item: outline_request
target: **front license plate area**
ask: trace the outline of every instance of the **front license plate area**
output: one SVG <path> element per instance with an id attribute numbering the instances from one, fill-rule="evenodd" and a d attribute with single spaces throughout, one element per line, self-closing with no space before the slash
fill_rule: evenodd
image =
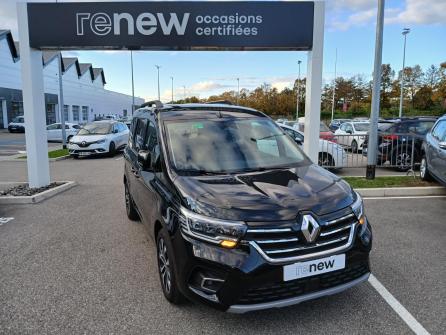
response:
<path id="1" fill-rule="evenodd" d="M 283 266 L 283 275 L 284 281 L 288 281 L 296 279 L 314 276 L 325 273 L 340 270 L 345 268 L 345 254 L 341 254 L 309 261 L 295 263 L 293 264 Z"/>

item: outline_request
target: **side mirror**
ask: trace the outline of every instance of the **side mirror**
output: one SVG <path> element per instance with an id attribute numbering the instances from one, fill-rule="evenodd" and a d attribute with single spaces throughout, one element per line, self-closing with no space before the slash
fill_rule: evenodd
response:
<path id="1" fill-rule="evenodd" d="M 443 142 L 439 142 L 439 147 L 442 149 L 446 149 L 446 141 L 441 141 Z"/>
<path id="2" fill-rule="evenodd" d="M 118 133 L 118 129 L 113 129 L 113 133 L 115 134 Z"/>
<path id="3" fill-rule="evenodd" d="M 348 134 L 352 134 L 352 130 L 346 130 L 347 135 Z"/>
<path id="4" fill-rule="evenodd" d="M 144 150 L 140 150 L 138 153 L 138 162 L 140 165 L 142 170 L 146 170 L 150 169 L 151 160 L 151 156 L 149 151 Z"/>

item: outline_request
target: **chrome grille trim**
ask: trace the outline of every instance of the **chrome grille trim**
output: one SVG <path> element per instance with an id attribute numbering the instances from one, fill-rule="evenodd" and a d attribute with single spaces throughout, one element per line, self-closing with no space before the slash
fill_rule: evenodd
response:
<path id="1" fill-rule="evenodd" d="M 323 232 L 319 235 L 322 237 L 334 234 L 342 231 L 351 228 L 351 224 L 350 223 L 349 225 L 336 229 L 329 231 Z"/>
<path id="2" fill-rule="evenodd" d="M 277 239 L 261 240 L 257 240 L 256 242 L 261 244 L 278 243 L 283 243 L 294 242 L 299 240 L 296 236 L 295 238 L 291 238 Z"/>
<path id="3" fill-rule="evenodd" d="M 290 232 L 293 230 L 290 228 L 282 228 L 264 229 L 257 229 L 253 228 L 255 229 L 249 229 L 248 228 L 247 233 L 275 233 L 286 232 Z"/>
<path id="4" fill-rule="evenodd" d="M 265 251 L 266 254 L 277 254 L 291 252 L 303 250 L 307 250 L 327 245 L 340 242 L 347 239 L 348 237 L 349 236 L 345 236 L 337 239 L 331 240 L 325 242 L 317 243 L 311 246 L 301 247 L 297 248 L 283 249 L 277 250 Z"/>
<path id="5" fill-rule="evenodd" d="M 297 250 L 291 249 L 287 249 L 264 251 L 260 246 L 257 241 L 245 241 L 251 246 L 268 262 L 272 264 L 280 264 L 305 260 L 319 257 L 344 251 L 351 247 L 353 242 L 356 230 L 357 222 L 355 221 L 347 226 L 350 230 L 348 236 L 344 236 L 339 238 L 326 241 L 322 242 L 319 242 L 319 248 L 325 244 L 332 244 L 343 241 L 348 240 L 342 245 L 328 250 L 318 251 L 306 254 L 294 256 L 275 258 L 270 257 L 270 255 L 283 253 L 290 252 L 299 251 L 298 247 Z M 312 246 L 302 247 L 300 250 L 307 250 L 312 248 L 316 248 L 316 244 Z M 347 215 L 342 218 L 338 222 L 345 220 L 348 218 L 353 217 L 353 215 Z M 268 229 L 267 232 L 271 232 Z"/>
<path id="6" fill-rule="evenodd" d="M 325 224 L 328 225 L 326 226 L 338 223 L 348 219 L 354 216 L 355 214 L 353 213 L 351 213 L 347 215 L 337 219 L 329 221 Z"/>

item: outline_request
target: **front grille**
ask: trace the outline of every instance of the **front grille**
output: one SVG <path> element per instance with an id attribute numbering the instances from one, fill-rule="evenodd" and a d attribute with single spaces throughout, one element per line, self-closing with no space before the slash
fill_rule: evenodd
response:
<path id="1" fill-rule="evenodd" d="M 308 277 L 304 279 L 300 279 L 284 282 L 278 282 L 250 288 L 245 292 L 239 300 L 237 304 L 251 304 L 262 303 L 291 298 L 304 294 L 326 289 L 344 284 L 354 280 L 369 272 L 370 272 L 367 262 L 353 265 L 341 270 L 313 277 Z"/>
<path id="2" fill-rule="evenodd" d="M 312 257 L 327 254 L 331 252 L 346 250 L 352 244 L 357 219 L 350 209 L 348 212 L 344 210 L 338 215 L 331 215 L 319 218 L 320 231 L 319 235 L 314 242 L 309 243 L 300 230 L 300 225 L 295 224 L 288 227 L 283 227 L 279 228 L 264 226 L 260 228 L 252 228 L 248 229 L 244 242 L 250 244 L 260 252 L 265 259 L 273 263 L 306 259 Z"/>

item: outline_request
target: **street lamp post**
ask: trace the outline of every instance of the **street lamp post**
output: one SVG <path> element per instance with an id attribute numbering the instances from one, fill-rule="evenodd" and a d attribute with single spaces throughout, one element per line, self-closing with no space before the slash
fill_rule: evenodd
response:
<path id="1" fill-rule="evenodd" d="M 170 77 L 171 81 L 171 101 L 173 104 L 174 100 L 174 77 L 172 76 Z"/>
<path id="2" fill-rule="evenodd" d="M 401 75 L 401 79 L 400 98 L 399 115 L 400 119 L 402 116 L 403 104 L 403 100 L 404 80 L 405 61 L 406 45 L 406 39 L 407 35 L 410 31 L 410 29 L 408 28 L 404 28 L 402 32 L 402 34 L 404 37 L 403 59 L 403 65 Z"/>
<path id="3" fill-rule="evenodd" d="M 298 121 L 299 113 L 300 95 L 300 87 L 301 75 L 300 68 L 301 60 L 298 60 L 298 82 L 297 91 L 296 108 L 296 121 Z"/>
<path id="4" fill-rule="evenodd" d="M 331 120 L 332 122 L 334 117 L 335 101 L 335 94 L 336 86 L 337 68 L 337 49 L 336 47 L 335 56 L 335 60 L 334 77 L 333 93 L 332 96 L 332 107 L 331 116 Z"/>
<path id="5" fill-rule="evenodd" d="M 133 55 L 132 50 L 130 50 L 131 66 L 131 72 L 132 90 L 132 117 L 134 113 L 135 104 L 134 87 L 134 78 L 133 61 Z"/>
<path id="6" fill-rule="evenodd" d="M 156 65 L 155 66 L 157 69 L 157 75 L 158 91 L 158 99 L 160 102 L 160 86 L 159 71 L 161 67 L 162 66 Z"/>
<path id="7" fill-rule="evenodd" d="M 237 78 L 237 105 L 239 104 L 240 90 L 240 80 L 241 79 Z"/>

